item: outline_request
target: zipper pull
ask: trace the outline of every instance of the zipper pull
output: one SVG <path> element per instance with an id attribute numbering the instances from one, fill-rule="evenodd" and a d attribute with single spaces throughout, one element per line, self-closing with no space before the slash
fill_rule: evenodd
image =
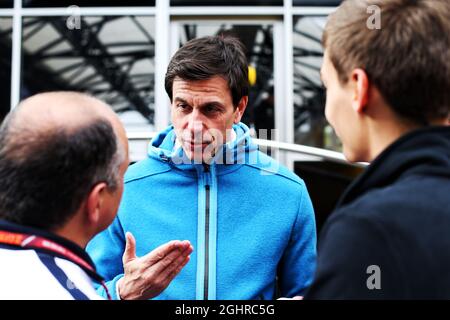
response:
<path id="1" fill-rule="evenodd" d="M 167 157 L 164 153 L 160 153 L 160 155 L 159 155 L 161 160 L 165 162 L 169 161 L 168 155 Z"/>
<path id="2" fill-rule="evenodd" d="M 209 187 L 211 184 L 211 178 L 210 169 L 209 165 L 204 164 L 206 165 L 204 165 L 205 182 L 205 187 L 206 185 L 209 189 Z"/>

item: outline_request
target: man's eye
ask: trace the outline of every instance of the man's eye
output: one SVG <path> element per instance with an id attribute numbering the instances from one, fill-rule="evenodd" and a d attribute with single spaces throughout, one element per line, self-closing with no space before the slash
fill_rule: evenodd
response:
<path id="1" fill-rule="evenodd" d="M 213 113 L 219 111 L 219 110 L 216 106 L 212 105 L 208 106 L 207 105 L 204 109 L 205 113 Z"/>
<path id="2" fill-rule="evenodd" d="M 189 109 L 188 108 L 189 106 L 188 105 L 183 103 L 179 103 L 178 105 L 177 103 L 177 107 L 183 110 Z"/>

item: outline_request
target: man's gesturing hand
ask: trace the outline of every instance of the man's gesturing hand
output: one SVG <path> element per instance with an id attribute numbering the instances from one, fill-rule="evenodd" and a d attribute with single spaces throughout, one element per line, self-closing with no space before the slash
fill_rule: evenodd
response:
<path id="1" fill-rule="evenodd" d="M 144 256 L 140 257 L 136 257 L 136 243 L 132 233 L 126 232 L 126 245 L 123 258 L 124 277 L 118 281 L 118 290 L 121 299 L 150 299 L 160 294 L 170 283 L 173 279 L 189 261 L 193 248 L 188 241 L 171 241 L 157 248 Z"/>

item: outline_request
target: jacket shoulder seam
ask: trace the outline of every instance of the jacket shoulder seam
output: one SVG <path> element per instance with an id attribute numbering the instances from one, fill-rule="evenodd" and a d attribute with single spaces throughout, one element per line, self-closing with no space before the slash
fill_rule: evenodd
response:
<path id="1" fill-rule="evenodd" d="M 134 181 L 139 180 L 152 176 L 160 174 L 165 173 L 171 170 L 172 169 L 168 168 L 167 169 L 155 172 L 138 175 L 128 178 L 125 179 L 124 183 L 126 184 Z"/>
<path id="2" fill-rule="evenodd" d="M 304 186 L 304 181 L 299 177 L 298 176 L 298 180 L 290 177 L 282 173 L 278 172 L 276 172 L 262 168 L 261 167 L 249 164 L 245 164 L 248 166 L 258 170 L 267 172 L 273 174 L 291 181 L 301 186 Z"/>

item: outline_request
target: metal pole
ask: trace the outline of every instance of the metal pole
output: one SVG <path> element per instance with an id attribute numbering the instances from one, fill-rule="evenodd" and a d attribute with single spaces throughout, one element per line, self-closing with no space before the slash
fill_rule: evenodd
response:
<path id="1" fill-rule="evenodd" d="M 14 3 L 13 17 L 12 40 L 12 56 L 11 67 L 12 65 L 11 74 L 11 110 L 19 103 L 20 99 L 20 91 L 21 81 L 20 77 L 21 73 L 21 50 L 22 42 L 21 44 L 22 32 L 22 16 L 21 14 L 22 0 L 15 0 Z"/>

